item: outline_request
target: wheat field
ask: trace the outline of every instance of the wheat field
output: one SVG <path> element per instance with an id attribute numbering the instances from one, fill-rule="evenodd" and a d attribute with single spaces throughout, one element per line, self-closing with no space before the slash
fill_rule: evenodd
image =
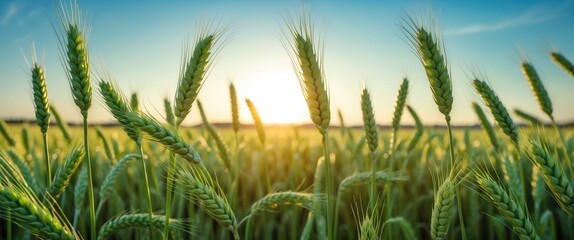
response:
<path id="1" fill-rule="evenodd" d="M 367 86 L 352 95 L 361 100 L 362 126 L 345 126 L 345 113 L 332 108 L 331 101 L 339 96 L 329 93 L 328 66 L 324 66 L 322 43 L 307 9 L 285 16 L 281 39 L 299 82 L 311 125 L 269 125 L 261 117 L 256 104 L 249 99 L 238 99 L 236 85 L 232 82 L 221 97 L 230 104 L 228 124 L 214 124 L 208 114 L 209 102 L 200 101 L 199 96 L 220 51 L 230 39 L 228 25 L 204 24 L 183 51 L 176 92 L 159 103 L 163 114 L 159 117 L 146 110 L 146 95 L 126 95 L 111 73 L 104 69 L 92 70 L 89 51 L 89 23 L 76 1 L 55 3 L 58 21 L 54 23 L 73 101 L 84 121 L 72 126 L 50 101 L 44 69 L 35 56 L 26 60 L 29 66 L 35 117 L 35 123 L 0 123 L 0 239 L 394 239 L 574 239 L 574 169 L 573 165 L 574 133 L 571 127 L 557 123 L 550 95 L 544 87 L 544 78 L 529 60 L 523 58 L 519 66 L 538 106 L 545 115 L 544 119 L 505 105 L 482 73 L 464 80 L 475 92 L 474 101 L 466 103 L 474 111 L 475 126 L 457 126 L 452 123 L 453 103 L 467 100 L 454 98 L 448 50 L 434 21 L 421 16 L 404 14 L 399 24 L 406 42 L 420 61 L 418 71 L 424 71 L 436 109 L 444 119 L 443 126 L 431 126 L 408 100 L 411 78 L 398 79 L 394 106 L 379 106 L 371 97 L 378 94 Z M 90 108 L 99 103 L 112 115 L 113 125 L 89 124 Z M 548 55 L 565 72 L 564 81 L 572 81 L 574 68 L 568 57 L 555 50 Z M 394 108 L 390 126 L 382 126 L 374 113 L 380 107 Z M 240 105 L 247 105 L 254 125 L 239 122 Z M 192 127 L 182 124 L 189 117 L 201 119 L 201 125 Z M 406 118 L 413 121 L 413 126 L 402 123 Z M 199 116 L 193 116 L 191 109 L 199 109 Z M 338 118 L 339 125 L 331 124 L 332 118 Z"/>

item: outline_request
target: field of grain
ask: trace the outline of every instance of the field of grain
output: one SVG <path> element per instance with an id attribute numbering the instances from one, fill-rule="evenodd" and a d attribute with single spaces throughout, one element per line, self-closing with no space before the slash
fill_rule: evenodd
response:
<path id="1" fill-rule="evenodd" d="M 199 29 L 194 41 L 184 50 L 176 94 L 159 104 L 164 106 L 161 118 L 150 115 L 141 104 L 147 96 L 124 94 L 110 72 L 90 70 L 86 25 L 79 6 L 72 0 L 57 10 L 61 22 L 56 24 L 71 92 L 83 120 L 81 126 L 68 126 L 66 119 L 49 100 L 43 66 L 33 56 L 29 65 L 36 124 L 0 122 L 0 239 L 553 239 L 574 239 L 574 207 L 573 168 L 574 130 L 556 123 L 551 99 L 535 67 L 525 59 L 520 66 L 545 119 L 540 119 L 518 109 L 509 110 L 483 76 L 472 77 L 471 86 L 476 92 L 476 102 L 468 103 L 476 115 L 477 126 L 453 126 L 451 116 L 454 99 L 447 52 L 433 21 L 406 15 L 399 23 L 429 82 L 436 110 L 444 116 L 444 127 L 429 127 L 408 100 L 410 81 L 405 77 L 398 88 L 390 127 L 379 125 L 374 113 L 378 107 L 368 86 L 355 95 L 361 98 L 362 126 L 345 126 L 345 113 L 331 108 L 329 86 L 322 60 L 323 50 L 309 13 L 305 11 L 284 18 L 283 44 L 291 59 L 307 105 L 311 124 L 304 126 L 266 124 L 257 111 L 257 105 L 248 99 L 238 99 L 234 83 L 223 90 L 228 96 L 230 125 L 212 123 L 198 96 L 219 51 L 228 39 L 227 28 L 209 25 Z M 88 124 L 91 104 L 103 104 L 115 120 L 113 127 Z M 574 68 L 567 58 L 558 52 L 551 52 L 550 56 L 572 79 Z M 182 126 L 192 109 L 199 109 L 202 124 L 196 127 Z M 246 104 L 253 118 L 254 125 L 239 123 L 239 105 Z M 406 118 L 414 120 L 415 126 L 400 124 Z M 332 126 L 331 118 L 338 118 L 342 125 Z"/>

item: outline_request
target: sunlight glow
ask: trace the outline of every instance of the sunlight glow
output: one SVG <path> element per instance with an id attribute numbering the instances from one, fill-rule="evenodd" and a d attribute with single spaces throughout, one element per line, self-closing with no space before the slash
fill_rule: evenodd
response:
<path id="1" fill-rule="evenodd" d="M 266 69 L 252 74 L 245 77 L 244 84 L 238 85 L 244 88 L 240 89 L 245 98 L 249 98 L 255 105 L 264 123 L 269 124 L 277 124 L 298 123 L 305 122 L 308 118 L 308 112 L 299 85 L 298 81 L 292 69 L 288 68 L 276 68 L 272 69 Z M 246 105 L 242 103 L 241 118 L 251 121 L 252 118 Z"/>

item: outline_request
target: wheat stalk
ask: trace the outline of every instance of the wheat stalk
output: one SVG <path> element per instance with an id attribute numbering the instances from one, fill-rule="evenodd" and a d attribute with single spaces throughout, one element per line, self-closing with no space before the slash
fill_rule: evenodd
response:
<path id="1" fill-rule="evenodd" d="M 164 103 L 165 117 L 166 121 L 169 126 L 175 127 L 175 118 L 173 110 L 170 102 L 168 98 L 164 98 Z"/>
<path id="2" fill-rule="evenodd" d="M 372 218 L 368 216 L 365 216 L 363 220 L 361 222 L 359 228 L 359 239 L 362 240 L 379 240 L 379 233 L 378 228 Z"/>
<path id="3" fill-rule="evenodd" d="M 139 129 L 134 126 L 126 116 L 127 112 L 139 113 L 139 102 L 136 93 L 132 94 L 130 106 L 127 105 L 124 97 L 114 84 L 105 81 L 105 79 L 111 80 L 111 76 L 104 76 L 99 81 L 100 92 L 109 110 L 116 119 L 122 126 L 127 135 L 136 143 L 140 151 L 140 158 L 145 186 L 145 193 L 148 209 L 148 219 L 152 220 L 153 216 L 152 204 L 147 169 L 144 157 L 141 138 L 141 133 Z M 151 235 L 153 231 L 150 221 L 149 231 Z M 102 201 L 100 201 L 98 209 L 102 206 Z"/>
<path id="4" fill-rule="evenodd" d="M 562 53 L 556 52 L 551 52 L 550 55 L 553 61 L 562 68 L 569 74 L 574 77 L 574 66 Z"/>
<path id="5" fill-rule="evenodd" d="M 332 214 L 333 209 L 331 191 L 331 167 L 328 144 L 328 128 L 330 124 L 331 115 L 330 106 L 330 100 L 328 88 L 328 83 L 325 78 L 322 61 L 322 56 L 323 52 L 321 48 L 315 48 L 318 44 L 315 40 L 314 36 L 315 32 L 309 15 L 304 10 L 297 21 L 290 17 L 285 19 L 287 27 L 284 46 L 290 53 L 289 55 L 303 94 L 307 104 L 311 120 L 322 136 L 323 147 L 325 159 L 325 170 L 327 209 L 326 213 L 328 238 L 331 238 L 333 233 Z"/>
<path id="6" fill-rule="evenodd" d="M 88 187 L 90 211 L 90 230 L 92 239 L 96 239 L 96 227 L 95 208 L 92 166 L 89 149 L 88 134 L 88 112 L 92 103 L 92 92 L 90 80 L 90 73 L 88 47 L 86 34 L 88 27 L 83 17 L 80 8 L 75 0 L 66 4 L 60 0 L 60 8 L 58 12 L 63 31 L 59 35 L 60 42 L 63 61 L 65 63 L 66 73 L 73 97 L 75 103 L 78 107 L 83 117 L 84 141 L 85 153 L 88 176 Z"/>
<path id="7" fill-rule="evenodd" d="M 315 201 L 321 202 L 322 194 L 313 194 L 297 192 L 287 191 L 285 192 L 280 192 L 268 194 L 251 205 L 250 217 L 256 215 L 263 211 L 272 211 L 280 206 L 289 205 L 293 205 L 300 206 L 312 212 L 315 212 L 322 205 L 316 206 Z"/>
<path id="8" fill-rule="evenodd" d="M 45 75 L 44 70 L 37 62 L 34 45 L 33 44 L 32 57 L 31 75 L 33 94 L 33 100 L 35 111 L 36 122 L 40 129 L 42 133 L 43 140 L 44 146 L 44 156 L 47 173 L 47 184 L 50 185 L 52 180 L 52 175 L 50 155 L 49 156 L 48 150 L 47 131 L 49 127 L 50 121 L 49 103 L 48 98 Z"/>
<path id="9" fill-rule="evenodd" d="M 522 178 L 520 172 L 518 168 L 521 165 L 516 161 L 512 161 L 510 157 L 507 153 L 504 157 L 503 155 L 504 160 L 503 161 L 504 167 L 502 168 L 505 179 L 510 187 L 510 189 L 513 193 L 518 199 L 519 201 L 524 202 L 526 199 L 524 188 L 522 184 Z"/>

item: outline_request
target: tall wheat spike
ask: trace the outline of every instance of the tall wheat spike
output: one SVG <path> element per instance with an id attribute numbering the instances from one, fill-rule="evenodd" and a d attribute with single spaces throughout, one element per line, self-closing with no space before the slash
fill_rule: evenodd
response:
<path id="1" fill-rule="evenodd" d="M 201 101 L 198 100 L 197 103 L 202 119 L 203 125 L 208 132 L 209 134 L 215 141 L 218 152 L 222 162 L 224 163 L 224 165 L 227 169 L 231 169 L 231 159 L 228 148 L 227 147 L 219 133 L 217 131 L 208 121 L 203 107 Z"/>
<path id="2" fill-rule="evenodd" d="M 229 86 L 230 102 L 231 106 L 232 118 L 232 127 L 234 131 L 234 132 L 238 132 L 240 127 L 239 114 L 239 109 L 238 104 L 237 95 L 235 87 L 233 83 L 230 83 Z"/>
<path id="3" fill-rule="evenodd" d="M 447 178 L 441 184 L 438 188 L 435 193 L 435 198 L 433 207 L 432 211 L 431 224 L 431 238 L 436 240 L 441 239 L 446 239 L 451 217 L 451 212 L 454 205 L 455 189 L 455 184 L 451 180 Z"/>
<path id="4" fill-rule="evenodd" d="M 550 55 L 553 61 L 562 68 L 569 74 L 573 77 L 574 77 L 574 66 L 562 53 L 556 52 L 551 52 Z"/>
<path id="5" fill-rule="evenodd" d="M 158 231 L 162 231 L 165 225 L 165 216 L 159 215 L 153 215 L 150 222 L 149 215 L 147 214 L 127 214 L 120 216 L 116 217 L 108 221 L 101 226 L 99 233 L 98 240 L 105 240 L 111 237 L 114 232 L 131 228 L 141 228 L 148 227 L 151 222 L 152 226 Z M 183 228 L 183 222 L 177 219 L 171 219 L 170 229 L 173 235 L 175 231 Z"/>
<path id="6" fill-rule="evenodd" d="M 5 139 L 7 141 L 8 145 L 13 146 L 15 145 L 15 141 L 8 131 L 7 126 L 4 120 L 2 119 L 0 119 L 0 132 Z"/>
<path id="7" fill-rule="evenodd" d="M 210 24 L 200 27 L 194 41 L 192 50 L 188 44 L 184 48 L 182 59 L 182 64 L 179 76 L 178 85 L 175 96 L 174 103 L 174 112 L 176 119 L 176 126 L 180 126 L 190 111 L 193 103 L 197 97 L 201 88 L 202 87 L 211 68 L 214 60 L 220 48 L 219 44 L 226 29 L 218 29 L 218 26 L 211 30 L 213 24 Z"/>
<path id="8" fill-rule="evenodd" d="M 523 73 L 527 80 L 533 93 L 534 93 L 536 99 L 542 111 L 548 115 L 552 120 L 553 118 L 552 114 L 553 110 L 552 103 L 546 90 L 536 70 L 532 64 L 528 62 L 524 61 L 521 64 Z"/>
<path id="9" fill-rule="evenodd" d="M 333 218 L 331 217 L 333 209 L 333 205 L 331 193 L 332 182 L 331 175 L 331 165 L 328 145 L 328 130 L 330 123 L 331 116 L 328 83 L 325 78 L 322 59 L 323 51 L 321 47 L 317 48 L 319 44 L 315 40 L 315 33 L 310 15 L 303 8 L 303 12 L 295 19 L 288 17 L 285 20 L 287 27 L 285 34 L 284 48 L 291 53 L 289 55 L 309 110 L 310 117 L 315 126 L 323 137 L 323 146 L 325 161 L 325 179 L 327 206 L 326 216 L 327 224 L 327 235 L 330 240 L 333 233 Z"/>
<path id="10" fill-rule="evenodd" d="M 426 75 L 429 81 L 434 100 L 437 105 L 440 112 L 444 115 L 447 122 L 450 122 L 450 113 L 452 109 L 453 100 L 452 91 L 452 81 L 449 73 L 448 64 L 441 39 L 438 36 L 438 31 L 434 25 L 433 19 L 428 26 L 424 26 L 418 21 L 411 17 L 403 20 L 404 24 L 403 28 L 405 33 L 417 55 L 424 67 Z"/>
<path id="11" fill-rule="evenodd" d="M 482 98 L 484 102 L 490 110 L 496 121 L 498 125 L 502 130 L 510 139 L 518 147 L 518 132 L 517 127 L 511 117 L 506 108 L 500 100 L 497 95 L 490 87 L 486 82 L 476 79 L 472 81 L 473 86 Z"/>
<path id="12" fill-rule="evenodd" d="M 61 0 L 58 14 L 62 27 L 62 31 L 59 36 L 63 61 L 65 66 L 68 80 L 75 104 L 78 106 L 83 117 L 84 139 L 85 154 L 88 176 L 88 188 L 90 211 L 90 230 L 92 239 L 96 239 L 96 227 L 95 208 L 92 166 L 89 149 L 88 124 L 88 112 L 92 103 L 92 92 L 90 80 L 90 71 L 87 38 L 89 28 L 82 14 L 79 6 L 75 0 L 71 0 L 68 4 Z"/>
<path id="13" fill-rule="evenodd" d="M 286 34 L 287 41 L 286 48 L 291 52 L 290 56 L 304 96 L 308 107 L 311 119 L 320 133 L 324 135 L 330 123 L 331 118 L 328 87 L 323 68 L 322 67 L 322 48 L 317 49 L 317 44 L 314 37 L 314 30 L 310 19 L 303 13 L 297 21 L 291 18 L 286 19 L 288 30 Z"/>

